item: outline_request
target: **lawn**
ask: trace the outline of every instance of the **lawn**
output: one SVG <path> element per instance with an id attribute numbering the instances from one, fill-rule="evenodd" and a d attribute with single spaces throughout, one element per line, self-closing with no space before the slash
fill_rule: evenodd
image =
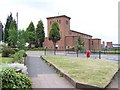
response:
<path id="1" fill-rule="evenodd" d="M 61 56 L 43 56 L 43 58 L 44 58 L 51 63 L 58 67 L 61 71 L 70 76 L 70 77 L 78 82 L 83 83 L 83 84 L 86 83 L 90 85 L 97 86 L 103 88 L 108 84 L 113 76 L 117 71 L 118 69 L 118 65 L 115 63 L 111 61 L 98 59 L 94 59 L 80 58 L 72 58 Z"/>
<path id="2" fill-rule="evenodd" d="M 0 58 L 0 64 L 3 63 L 9 63 L 13 62 L 13 58 L 1 57 Z"/>

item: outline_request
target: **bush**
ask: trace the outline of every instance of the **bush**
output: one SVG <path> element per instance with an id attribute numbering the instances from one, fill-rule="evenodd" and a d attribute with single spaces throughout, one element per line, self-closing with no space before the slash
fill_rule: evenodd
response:
<path id="1" fill-rule="evenodd" d="M 2 53 L 2 46 L 0 44 L 0 53 Z"/>
<path id="2" fill-rule="evenodd" d="M 14 56 L 14 61 L 17 61 L 19 63 L 23 63 L 23 57 L 26 56 L 25 51 L 23 50 L 19 50 L 21 51 L 16 52 Z"/>
<path id="3" fill-rule="evenodd" d="M 2 78 L 2 89 L 6 89 L 10 88 L 8 89 L 16 88 L 20 88 L 20 89 L 24 88 L 25 89 L 32 88 L 32 83 L 29 77 L 27 77 L 27 76 L 20 73 L 16 73 L 14 69 L 9 68 L 5 68 L 3 69 L 2 69 L 1 73 L 0 71 Z"/>
<path id="4" fill-rule="evenodd" d="M 82 47 L 80 51 L 82 53 L 86 53 L 86 51 L 84 47 Z"/>
<path id="5" fill-rule="evenodd" d="M 11 47 L 5 46 L 3 46 L 2 51 L 2 57 L 9 57 L 11 55 L 15 54 L 15 50 L 10 48 Z"/>
<path id="6" fill-rule="evenodd" d="M 18 52 L 20 50 L 17 48 L 11 48 L 16 52 Z"/>
<path id="7" fill-rule="evenodd" d="M 16 71 L 20 70 L 21 72 L 20 73 L 27 75 L 28 74 L 27 69 L 27 68 L 24 64 L 16 63 L 11 63 L 9 64 L 4 64 L 0 65 L 0 71 L 4 68 L 11 68 L 15 70 Z"/>

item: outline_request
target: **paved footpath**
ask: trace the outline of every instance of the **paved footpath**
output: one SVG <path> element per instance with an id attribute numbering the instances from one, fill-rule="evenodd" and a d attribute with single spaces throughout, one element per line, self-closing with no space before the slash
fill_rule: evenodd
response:
<path id="1" fill-rule="evenodd" d="M 26 63 L 28 67 L 28 71 L 29 75 L 32 80 L 33 84 L 32 87 L 35 88 L 74 88 L 73 85 L 70 84 L 67 80 L 62 77 L 59 77 L 58 74 L 55 73 L 53 69 L 52 69 L 48 66 L 47 65 L 44 61 L 40 59 L 40 52 L 39 54 L 36 52 L 27 52 L 28 56 L 26 62 Z"/>

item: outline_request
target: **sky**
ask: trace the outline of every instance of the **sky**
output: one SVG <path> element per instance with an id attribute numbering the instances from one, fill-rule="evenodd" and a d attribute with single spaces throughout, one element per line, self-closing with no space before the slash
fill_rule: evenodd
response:
<path id="1" fill-rule="evenodd" d="M 102 42 L 103 41 L 108 42 L 113 42 L 114 44 L 118 43 L 118 4 L 119 0 L 2 0 L 0 3 L 0 21 L 1 21 L 3 25 L 5 25 L 7 17 L 10 13 L 11 12 L 12 12 L 13 18 L 16 19 L 16 14 L 18 11 L 18 28 L 21 29 L 26 29 L 32 20 L 36 28 L 36 26 L 39 20 L 42 20 L 44 25 L 44 29 L 47 36 L 47 22 L 46 18 L 49 17 L 61 15 L 66 15 L 70 17 L 71 17 L 70 24 L 70 29 L 73 30 L 91 35 L 94 37 L 92 38 L 100 38 Z"/>

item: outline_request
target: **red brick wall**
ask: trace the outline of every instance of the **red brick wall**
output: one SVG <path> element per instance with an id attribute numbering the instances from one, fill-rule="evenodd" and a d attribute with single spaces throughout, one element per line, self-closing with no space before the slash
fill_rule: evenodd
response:
<path id="1" fill-rule="evenodd" d="M 112 42 L 107 42 L 106 45 L 110 47 L 112 47 Z"/>
<path id="2" fill-rule="evenodd" d="M 92 39 L 92 37 L 90 36 L 79 33 L 75 32 L 70 30 L 69 34 L 71 35 L 67 36 L 66 37 L 66 44 L 67 48 L 68 46 L 72 47 L 77 45 L 78 36 L 80 36 L 84 43 L 84 46 L 86 50 L 88 50 L 90 46 L 89 39 Z"/>
<path id="3" fill-rule="evenodd" d="M 52 49 L 54 48 L 52 41 L 51 41 L 47 38 L 46 37 L 43 43 L 43 47 L 46 47 Z"/>
<path id="4" fill-rule="evenodd" d="M 97 51 L 101 50 L 101 39 L 90 39 L 90 50 L 94 50 Z"/>
<path id="5" fill-rule="evenodd" d="M 65 50 L 68 46 L 70 47 L 77 46 L 77 44 L 78 36 L 82 37 L 80 38 L 83 39 L 84 43 L 84 46 L 86 50 L 100 50 L 101 48 L 101 40 L 99 39 L 92 39 L 92 36 L 78 32 L 71 30 L 70 29 L 70 18 L 65 16 L 62 16 L 58 17 L 60 16 L 57 17 L 47 18 L 47 35 L 49 35 L 50 28 L 52 23 L 54 20 L 58 22 L 59 24 L 60 30 L 61 36 L 62 34 L 61 40 L 57 42 L 58 48 L 58 50 Z M 47 48 L 53 49 L 54 47 L 52 41 L 49 41 L 48 38 L 46 38 L 43 44 L 44 47 L 49 47 Z"/>

